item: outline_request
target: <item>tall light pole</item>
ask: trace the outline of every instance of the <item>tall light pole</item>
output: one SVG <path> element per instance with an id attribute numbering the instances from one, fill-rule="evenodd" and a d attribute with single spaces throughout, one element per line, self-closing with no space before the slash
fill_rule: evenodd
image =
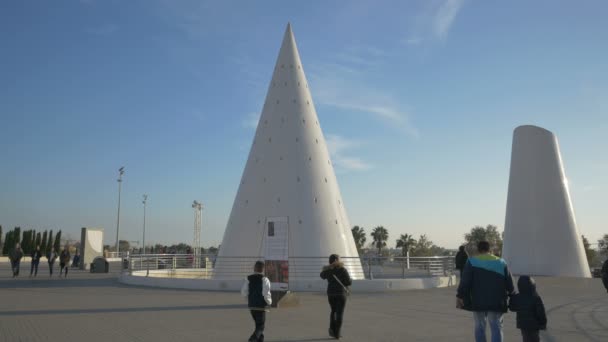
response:
<path id="1" fill-rule="evenodd" d="M 194 255 L 193 259 L 195 263 L 194 267 L 196 268 L 200 263 L 200 249 L 201 245 L 200 238 L 202 222 L 202 212 L 203 204 L 195 200 L 192 205 L 195 211 L 194 232 L 194 238 L 193 243 Z"/>
<path id="2" fill-rule="evenodd" d="M 144 210 L 143 225 L 143 254 L 147 253 L 146 252 L 145 236 L 146 232 L 146 205 L 148 196 L 149 195 L 145 194 L 143 196 L 143 202 L 142 200 Z"/>
<path id="3" fill-rule="evenodd" d="M 120 216 L 120 209 L 121 191 L 122 177 L 124 173 L 124 166 L 119 168 L 119 178 L 117 179 L 118 185 L 118 206 L 117 223 L 116 240 L 116 244 L 115 249 L 118 257 L 120 251 L 119 250 L 119 236 Z"/>

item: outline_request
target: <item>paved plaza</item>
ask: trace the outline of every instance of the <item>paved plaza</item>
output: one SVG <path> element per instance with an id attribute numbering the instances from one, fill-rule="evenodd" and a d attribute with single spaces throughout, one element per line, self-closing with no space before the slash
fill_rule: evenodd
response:
<path id="1" fill-rule="evenodd" d="M 25 262 L 19 279 L 12 279 L 8 263 L 0 263 L 0 341 L 102 341 L 109 342 L 132 341 L 246 341 L 253 328 L 252 320 L 242 298 L 237 293 L 158 289 L 125 286 L 117 282 L 118 264 L 112 264 L 110 274 L 92 274 L 81 271 L 71 271 L 67 279 L 49 278 L 46 263 L 42 262 L 37 279 L 29 279 L 29 262 Z M 473 339 L 471 314 L 455 309 L 455 288 L 438 289 L 370 294 L 353 294 L 348 301 L 343 330 L 343 341 L 469 341 Z M 539 290 L 547 307 L 550 331 L 544 336 L 546 341 L 608 341 L 608 296 L 599 279 L 575 279 L 537 278 Z M 325 295 L 319 293 L 300 293 L 301 305 L 293 308 L 275 309 L 267 315 L 266 341 L 327 341 L 328 307 Z M 505 317 L 505 341 L 520 341 L 519 331 L 515 329 L 515 315 L 511 313 Z"/>

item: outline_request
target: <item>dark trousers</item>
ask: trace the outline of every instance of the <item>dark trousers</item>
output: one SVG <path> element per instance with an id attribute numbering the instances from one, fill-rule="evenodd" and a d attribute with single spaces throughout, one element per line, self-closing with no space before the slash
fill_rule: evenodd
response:
<path id="1" fill-rule="evenodd" d="M 522 330 L 524 329 L 521 330 L 523 341 L 524 342 L 538 342 L 540 341 L 539 330 Z"/>
<path id="2" fill-rule="evenodd" d="M 340 334 L 343 318 L 344 311 L 346 303 L 346 295 L 328 295 L 328 300 L 331 308 L 330 319 L 330 329 L 336 337 L 342 336 Z"/>
<path id="3" fill-rule="evenodd" d="M 257 310 L 250 310 L 253 319 L 255 324 L 255 330 L 251 336 L 250 335 L 249 341 L 262 342 L 264 341 L 264 336 L 263 332 L 264 332 L 266 312 L 262 309 Z"/>
<path id="4" fill-rule="evenodd" d="M 51 277 L 53 273 L 54 263 L 49 262 L 49 264 L 48 262 L 50 275 Z"/>
<path id="5" fill-rule="evenodd" d="M 11 261 L 11 265 L 13 274 L 13 277 L 15 277 L 19 275 L 20 263 L 20 261 L 18 260 L 16 261 Z"/>
<path id="6" fill-rule="evenodd" d="M 66 264 L 67 263 L 60 263 L 60 277 L 62 273 L 65 268 L 65 277 L 67 277 L 68 272 L 68 268 Z"/>
<path id="7" fill-rule="evenodd" d="M 604 276 L 603 278 L 602 276 L 602 281 L 604 285 L 604 286 L 608 292 L 608 276 Z"/>
<path id="8" fill-rule="evenodd" d="M 32 261 L 31 265 L 30 276 L 33 275 L 31 274 L 37 275 L 38 268 L 39 264 L 39 261 Z"/>

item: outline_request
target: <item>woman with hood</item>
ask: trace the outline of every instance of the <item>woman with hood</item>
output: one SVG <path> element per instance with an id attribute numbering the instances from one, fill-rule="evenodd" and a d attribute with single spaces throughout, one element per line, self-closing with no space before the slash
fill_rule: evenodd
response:
<path id="1" fill-rule="evenodd" d="M 328 281 L 327 292 L 328 299 L 331 309 L 330 320 L 329 335 L 337 339 L 341 337 L 340 333 L 347 296 L 349 294 L 349 290 L 347 287 L 351 285 L 352 281 L 348 272 L 344 265 L 340 260 L 338 254 L 332 254 L 329 258 L 329 265 L 323 267 L 320 277 Z"/>
<path id="2" fill-rule="evenodd" d="M 516 325 L 521 331 L 524 342 L 536 342 L 540 341 L 539 330 L 546 330 L 547 320 L 543 302 L 536 289 L 536 285 L 534 279 L 529 276 L 520 276 L 518 282 L 518 287 L 519 293 L 512 296 L 509 305 L 510 310 L 516 312 Z"/>

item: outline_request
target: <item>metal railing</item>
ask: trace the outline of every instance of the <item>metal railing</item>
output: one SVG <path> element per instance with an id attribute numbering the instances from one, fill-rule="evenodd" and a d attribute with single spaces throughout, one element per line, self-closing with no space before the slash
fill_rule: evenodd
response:
<path id="1" fill-rule="evenodd" d="M 151 271 L 167 276 L 201 278 L 212 278 L 216 273 L 215 264 L 220 264 L 217 275 L 223 279 L 241 278 L 245 274 L 252 272 L 254 263 L 262 258 L 256 257 L 220 257 L 216 255 L 206 254 L 200 256 L 200 262 L 196 262 L 193 254 L 131 254 L 124 262 L 125 271 L 130 273 L 137 272 L 140 276 L 143 270 L 147 276 Z M 413 257 L 388 257 L 362 256 L 360 257 L 341 257 L 341 261 L 347 266 L 353 278 L 378 279 L 399 279 L 421 277 L 446 276 L 454 274 L 454 261 L 452 256 Z M 322 267 L 327 263 L 327 257 L 290 257 L 287 262 L 289 278 L 302 279 L 309 279 L 318 278 Z M 280 272 L 279 268 L 271 271 L 267 268 L 267 272 Z"/>
<path id="2" fill-rule="evenodd" d="M 111 252 L 105 251 L 104 254 L 106 258 L 128 258 L 130 254 L 128 251 L 120 252 Z"/>

